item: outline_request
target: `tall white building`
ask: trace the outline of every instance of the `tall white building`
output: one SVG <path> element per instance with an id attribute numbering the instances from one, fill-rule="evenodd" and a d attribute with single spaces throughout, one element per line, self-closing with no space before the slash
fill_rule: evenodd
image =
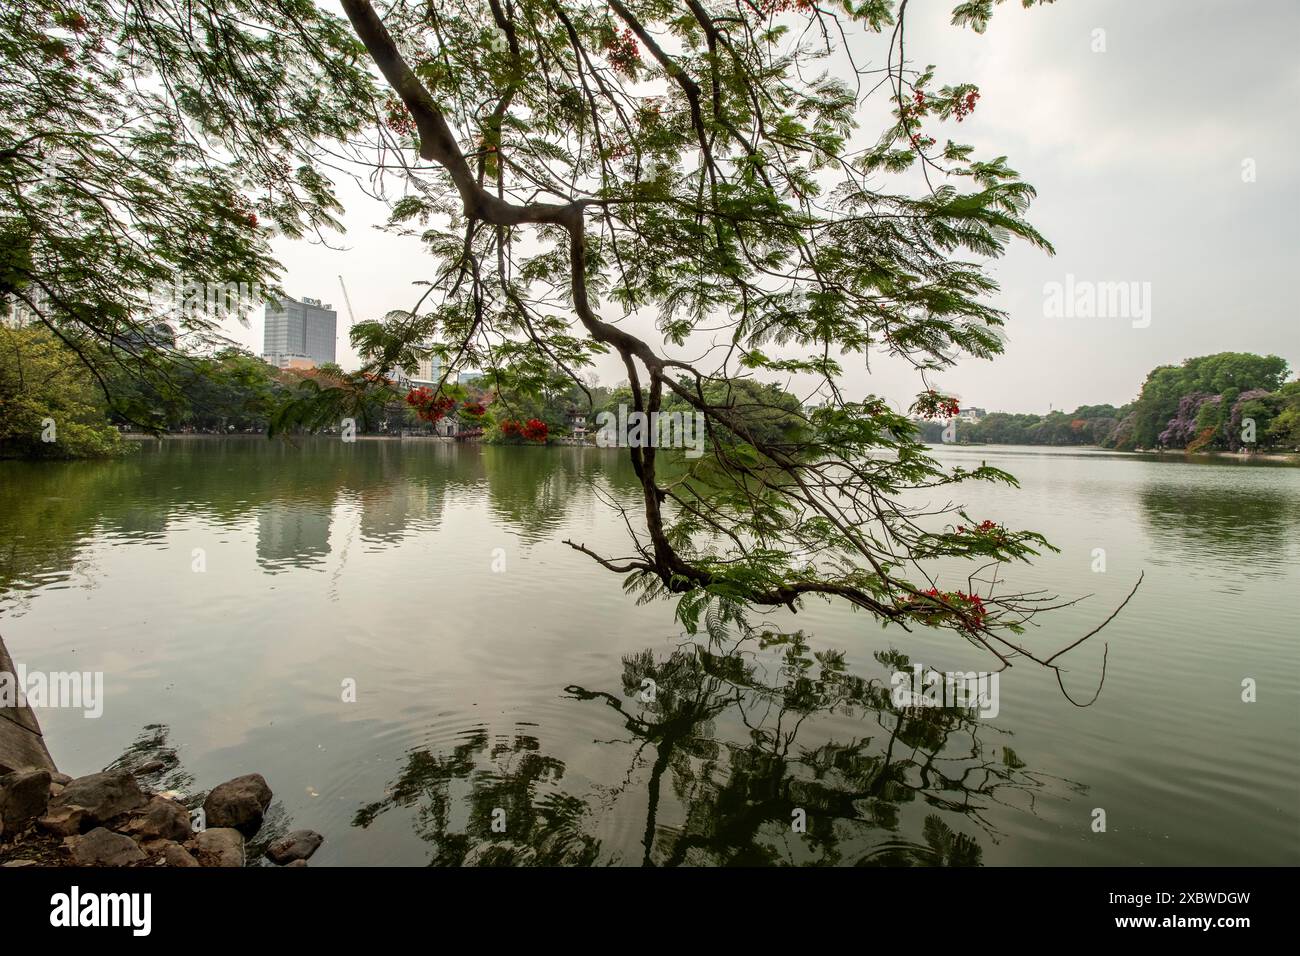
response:
<path id="1" fill-rule="evenodd" d="M 336 362 L 337 312 L 328 304 L 322 304 L 320 300 L 304 297 L 301 301 L 286 297 L 277 305 L 268 301 L 266 308 L 263 357 L 270 363 L 282 368 L 292 365 L 306 364 L 305 360 L 317 365 Z"/>

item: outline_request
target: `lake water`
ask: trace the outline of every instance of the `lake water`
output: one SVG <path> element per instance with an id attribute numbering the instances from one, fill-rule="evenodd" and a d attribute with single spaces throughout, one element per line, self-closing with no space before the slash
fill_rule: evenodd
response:
<path id="1" fill-rule="evenodd" d="M 120 462 L 0 463 L 0 630 L 14 658 L 35 671 L 103 671 L 104 716 L 51 708 L 37 712 L 58 767 L 75 775 L 162 753 L 170 766 L 153 782 L 193 792 L 245 772 L 262 772 L 276 794 L 264 836 L 306 826 L 326 836 L 311 865 L 464 863 L 767 864 L 1297 864 L 1300 852 L 1300 469 L 1224 461 L 1192 462 L 1070 450 L 947 447 L 935 453 L 950 464 L 988 461 L 1018 475 L 1022 487 L 963 489 L 971 514 L 1041 531 L 1062 551 L 1003 573 L 1014 588 L 1090 599 L 1040 619 L 1024 640 L 1044 651 L 1065 646 L 1105 619 L 1145 571 L 1145 583 L 1114 623 L 1068 656 L 1067 688 L 1077 700 L 1092 697 L 1108 643 L 1107 680 L 1092 707 L 1073 707 L 1049 672 L 1025 661 L 1000 676 L 999 714 L 991 719 L 939 708 L 900 713 L 889 704 L 889 650 L 940 671 L 991 669 L 994 661 L 946 631 L 903 630 L 822 602 L 769 617 L 770 637 L 719 646 L 681 634 L 667 602 L 637 606 L 614 576 L 563 543 L 565 537 L 618 556 L 626 533 L 597 494 L 633 499 L 638 490 L 623 453 L 595 449 L 459 447 L 426 442 L 171 440 Z M 1242 702 L 1244 679 L 1256 681 L 1256 702 Z"/>

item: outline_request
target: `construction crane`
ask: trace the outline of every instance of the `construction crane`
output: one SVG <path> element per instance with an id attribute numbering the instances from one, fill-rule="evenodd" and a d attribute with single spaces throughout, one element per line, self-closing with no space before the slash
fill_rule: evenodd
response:
<path id="1" fill-rule="evenodd" d="M 350 327 L 356 324 L 355 316 L 348 292 L 342 275 L 338 275 L 338 277 L 349 316 L 350 323 Z M 409 378 L 403 370 L 399 368 L 393 370 L 392 374 L 394 378 L 400 385 L 405 386 L 409 384 Z"/>
<path id="2" fill-rule="evenodd" d="M 345 303 L 349 312 L 350 326 L 355 324 L 355 317 L 348 292 L 342 276 L 338 274 L 338 277 L 343 294 Z"/>

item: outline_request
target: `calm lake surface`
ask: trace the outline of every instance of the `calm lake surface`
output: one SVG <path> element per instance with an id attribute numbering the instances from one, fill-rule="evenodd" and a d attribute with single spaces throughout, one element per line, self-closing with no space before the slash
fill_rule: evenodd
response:
<path id="1" fill-rule="evenodd" d="M 945 709 L 901 714 L 889 705 L 889 650 L 937 670 L 990 670 L 995 662 L 945 631 L 903 630 L 824 602 L 769 617 L 770 636 L 722 646 L 682 634 L 668 602 L 637 606 L 614 576 L 562 542 L 567 538 L 619 556 L 627 534 L 598 494 L 634 499 L 638 489 L 624 454 L 599 449 L 458 447 L 417 441 L 168 440 L 122 462 L 0 463 L 0 630 L 14 658 L 32 670 L 104 672 L 104 716 L 50 708 L 37 712 L 58 767 L 74 776 L 161 753 L 169 766 L 153 783 L 197 792 L 243 772 L 262 772 L 276 795 L 263 837 L 305 826 L 326 835 L 312 865 L 510 863 L 685 864 L 1298 864 L 1300 851 L 1300 468 L 993 446 L 935 451 L 948 464 L 988 462 L 1016 474 L 1022 487 L 957 489 L 972 516 L 1042 531 L 1062 551 L 1002 572 L 1011 589 L 1092 598 L 1042 618 L 1024 639 L 1044 653 L 1065 646 L 1102 622 L 1145 571 L 1145 584 L 1111 626 L 1067 657 L 1066 686 L 1077 700 L 1093 696 L 1108 641 L 1108 673 L 1097 703 L 1080 709 L 1064 698 L 1052 674 L 1026 661 L 1001 675 L 999 714 L 988 720 Z M 1257 681 L 1257 702 L 1242 702 L 1243 679 Z M 806 811 L 807 833 L 791 832 L 796 809 Z M 1106 832 L 1093 832 L 1094 808 L 1105 810 Z M 641 699 L 645 677 L 658 687 L 652 701 Z M 496 809 L 504 810 L 505 834 L 492 831 Z"/>

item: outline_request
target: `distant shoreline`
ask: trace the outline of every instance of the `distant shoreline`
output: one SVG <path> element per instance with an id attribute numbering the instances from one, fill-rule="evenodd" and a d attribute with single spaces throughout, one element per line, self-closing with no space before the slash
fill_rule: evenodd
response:
<path id="1" fill-rule="evenodd" d="M 1187 452 L 1181 449 L 1126 450 L 1107 448 L 1096 445 L 1072 445 L 1020 444 L 980 442 L 964 442 L 960 443 L 927 443 L 929 447 L 987 448 L 1065 449 L 1086 450 L 1118 455 L 1192 458 L 1197 459 L 1219 459 L 1246 462 L 1273 462 L 1300 465 L 1300 452 L 1275 452 L 1243 454 L 1239 452 L 1217 451 Z"/>
<path id="2" fill-rule="evenodd" d="M 1071 449 L 1096 451 L 1110 454 L 1136 456 L 1152 456 L 1165 458 L 1214 459 L 1242 462 L 1269 462 L 1300 466 L 1300 452 L 1273 452 L 1246 454 L 1223 451 L 1205 451 L 1189 453 L 1179 449 L 1161 449 L 1130 451 L 1105 448 L 1095 445 L 1061 445 L 981 443 L 931 443 L 929 447 L 983 448 Z M 195 433 L 167 433 L 157 436 L 137 432 L 123 433 L 123 438 L 134 441 L 181 440 L 267 439 L 266 433 L 247 433 L 239 432 L 227 434 Z M 434 441 L 451 444 L 466 444 L 448 436 L 418 435 L 399 436 L 389 435 L 356 435 L 356 441 Z M 582 447 L 572 440 L 557 440 L 547 445 L 569 447 Z M 330 435 L 295 436 L 295 437 L 316 438 L 338 438 Z"/>
<path id="3" fill-rule="evenodd" d="M 1187 458 L 1203 458 L 1228 459 L 1247 462 L 1256 461 L 1265 461 L 1300 464 L 1300 453 L 1290 452 L 1276 452 L 1244 454 L 1237 452 L 1216 451 L 1208 452 L 1187 452 L 1176 449 L 1124 452 L 1125 454 L 1167 456 L 1181 455 Z"/>
<path id="4" fill-rule="evenodd" d="M 266 432 L 258 433 L 236 432 L 227 434 L 201 433 L 165 433 L 156 435 L 140 432 L 121 433 L 124 439 L 140 442 L 170 440 L 209 440 L 254 439 L 267 440 Z M 355 440 L 362 441 L 434 440 L 441 442 L 453 443 L 457 439 L 447 436 L 423 435 L 400 436 L 396 435 L 363 435 L 355 435 Z M 338 439 L 339 435 L 316 434 L 314 435 L 294 435 L 289 437 L 300 438 L 329 438 Z"/>

